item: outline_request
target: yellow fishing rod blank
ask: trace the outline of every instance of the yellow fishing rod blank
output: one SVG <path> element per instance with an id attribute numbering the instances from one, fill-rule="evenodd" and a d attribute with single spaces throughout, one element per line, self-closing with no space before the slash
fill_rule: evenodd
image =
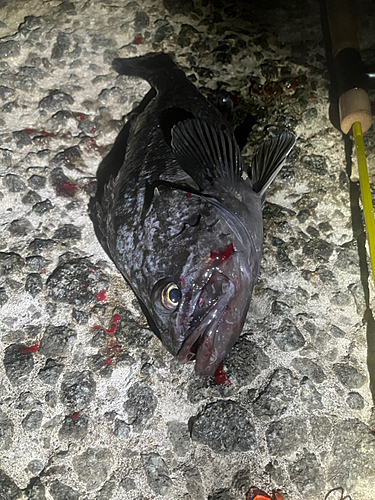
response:
<path id="1" fill-rule="evenodd" d="M 371 264 L 374 283 L 375 285 L 375 224 L 374 211 L 370 186 L 366 157 L 363 138 L 362 127 L 361 122 L 353 122 L 352 128 L 357 154 L 359 175 L 363 208 L 369 245 L 369 247 Z"/>

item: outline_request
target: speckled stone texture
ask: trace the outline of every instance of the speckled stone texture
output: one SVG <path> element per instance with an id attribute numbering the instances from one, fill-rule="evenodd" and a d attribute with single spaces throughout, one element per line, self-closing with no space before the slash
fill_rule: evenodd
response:
<path id="1" fill-rule="evenodd" d="M 356 173 L 349 179 L 346 168 L 350 150 L 329 120 L 328 80 L 318 1 L 230 2 L 223 0 L 148 0 L 129 2 L 118 0 L 27 0 L 20 2 L 0 1 L 0 190 L 2 231 L 0 235 L 0 498 L 5 499 L 65 500 L 216 499 L 244 500 L 252 484 L 266 491 L 279 490 L 287 500 L 322 500 L 331 488 L 343 487 L 353 500 L 373 500 L 375 488 L 375 421 L 367 361 L 374 363 L 373 287 L 366 273 L 366 258 Z M 270 188 L 264 210 L 265 238 L 262 269 L 241 338 L 223 364 L 231 385 L 195 375 L 191 364 L 181 365 L 169 355 L 149 329 L 136 300 L 98 243 L 88 213 L 88 200 L 95 191 L 95 172 L 122 127 L 123 117 L 138 104 L 149 88 L 146 82 L 118 75 L 111 69 L 112 58 L 139 55 L 152 51 L 171 52 L 194 84 L 210 99 L 215 99 L 217 88 L 230 94 L 235 104 L 235 121 L 253 118 L 254 125 L 243 151 L 247 162 L 264 138 L 288 128 L 297 132 L 297 143 L 281 174 Z M 374 9 L 370 0 L 362 0 L 358 12 L 363 57 L 375 63 Z M 371 129 L 364 137 L 374 182 L 375 134 Z"/>

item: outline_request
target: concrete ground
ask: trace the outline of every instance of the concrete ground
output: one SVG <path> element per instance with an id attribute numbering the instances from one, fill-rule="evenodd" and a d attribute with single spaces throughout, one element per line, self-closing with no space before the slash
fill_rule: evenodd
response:
<path id="1" fill-rule="evenodd" d="M 348 178 L 351 147 L 329 120 L 328 77 L 318 2 L 242 2 L 177 0 L 126 2 L 119 0 L 0 1 L 0 173 L 1 177 L 0 294 L 1 355 L 0 370 L 0 499 L 177 499 L 243 500 L 252 484 L 268 492 L 278 490 L 286 500 L 323 500 L 331 489 L 340 487 L 355 500 L 375 499 L 375 421 L 367 361 L 374 363 L 373 285 L 368 275 L 357 173 Z M 265 241 L 261 275 L 241 337 L 223 364 L 231 385 L 195 375 L 192 364 L 180 365 L 151 333 L 135 299 L 97 241 L 86 205 L 95 189 L 95 172 L 123 124 L 122 118 L 139 102 L 150 86 L 135 78 L 120 77 L 111 69 L 111 59 L 143 54 L 152 51 L 170 52 L 196 86 L 208 97 L 219 87 L 233 95 L 238 121 L 251 114 L 256 121 L 243 152 L 247 162 L 264 138 L 288 128 L 297 132 L 297 144 L 285 167 L 269 191 L 264 211 Z M 365 0 L 357 8 L 363 57 L 375 62 L 374 7 Z M 372 129 L 365 135 L 369 165 L 375 165 L 375 135 Z M 340 491 L 330 493 L 329 500 L 340 500 Z"/>

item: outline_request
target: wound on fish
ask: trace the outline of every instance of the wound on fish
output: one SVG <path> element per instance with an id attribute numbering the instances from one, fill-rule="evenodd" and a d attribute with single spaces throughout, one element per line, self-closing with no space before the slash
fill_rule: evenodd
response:
<path id="1" fill-rule="evenodd" d="M 210 253 L 210 258 L 214 260 L 217 259 L 224 261 L 228 259 L 234 252 L 234 250 L 233 243 L 230 243 L 223 252 L 218 252 L 218 253 L 211 250 Z"/>

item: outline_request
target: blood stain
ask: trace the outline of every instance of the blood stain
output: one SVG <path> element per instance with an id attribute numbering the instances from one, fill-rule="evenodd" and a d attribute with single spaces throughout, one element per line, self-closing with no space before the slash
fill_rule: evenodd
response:
<path id="1" fill-rule="evenodd" d="M 137 37 L 135 38 L 133 43 L 138 45 L 138 44 L 142 43 L 142 37 Z"/>
<path id="2" fill-rule="evenodd" d="M 78 413 L 80 412 L 76 412 L 72 415 L 72 419 L 75 420 L 77 420 L 80 414 Z"/>
<path id="3" fill-rule="evenodd" d="M 217 259 L 224 261 L 228 259 L 234 252 L 233 244 L 231 242 L 226 248 L 224 251 L 218 253 L 211 250 L 210 253 L 210 258 L 214 260 Z"/>
<path id="4" fill-rule="evenodd" d="M 104 289 L 100 291 L 96 296 L 97 300 L 102 301 L 100 302 L 105 302 L 107 299 L 106 292 Z"/>
<path id="5" fill-rule="evenodd" d="M 66 182 L 65 181 L 61 181 L 55 186 L 56 192 L 58 195 L 63 196 L 69 198 L 73 198 L 76 194 L 78 188 L 75 184 Z"/>
<path id="6" fill-rule="evenodd" d="M 21 348 L 17 351 L 21 354 L 33 353 L 37 352 L 39 348 L 39 344 L 35 344 L 29 347 Z"/>
<path id="7" fill-rule="evenodd" d="M 187 192 L 186 195 L 188 198 L 191 197 L 191 192 Z"/>
<path id="8" fill-rule="evenodd" d="M 232 385 L 232 381 L 227 378 L 227 373 L 224 369 L 223 366 L 223 362 L 220 362 L 214 374 L 214 377 L 216 384 L 220 385 L 224 385 L 228 387 Z"/>

